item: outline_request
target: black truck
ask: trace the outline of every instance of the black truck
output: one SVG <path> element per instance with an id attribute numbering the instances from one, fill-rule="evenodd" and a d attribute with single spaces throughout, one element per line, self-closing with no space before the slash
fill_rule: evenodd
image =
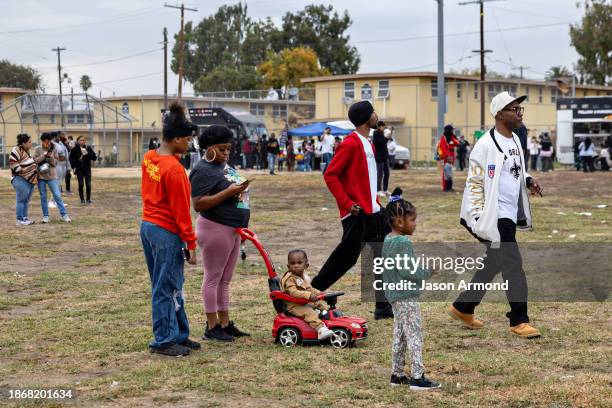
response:
<path id="1" fill-rule="evenodd" d="M 230 164 L 235 166 L 241 163 L 241 139 L 246 135 L 252 143 L 256 143 L 263 135 L 269 135 L 263 120 L 243 110 L 227 108 L 214 107 L 212 108 L 191 108 L 188 110 L 191 121 L 200 128 L 200 132 L 203 128 L 213 125 L 223 125 L 228 127 L 234 134 L 234 140 L 232 152 L 230 159 Z"/>

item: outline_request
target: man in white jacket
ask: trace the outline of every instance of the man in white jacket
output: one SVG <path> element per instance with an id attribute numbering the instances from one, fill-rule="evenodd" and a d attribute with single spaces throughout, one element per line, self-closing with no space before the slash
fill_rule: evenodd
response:
<path id="1" fill-rule="evenodd" d="M 477 271 L 471 281 L 471 289 L 460 294 L 449 310 L 449 314 L 468 328 L 479 329 L 483 327 L 483 322 L 474 317 L 474 311 L 487 291 L 480 285 L 491 282 L 500 270 L 504 281 L 508 281 L 507 297 L 511 310 L 505 315 L 509 318 L 511 331 L 521 337 L 528 338 L 541 336 L 539 330 L 529 324 L 529 318 L 527 312 L 527 283 L 515 237 L 516 229 L 531 229 L 532 223 L 528 190 L 533 194 L 541 194 L 541 187 L 525 170 L 524 156 L 519 139 L 512 131 L 521 125 L 523 109 L 520 105 L 527 96 L 515 97 L 506 92 L 502 92 L 494 97 L 490 106 L 491 113 L 495 119 L 495 127 L 488 132 L 476 143 L 470 156 L 468 172 L 461 208 L 461 223 L 480 241 L 487 245 L 487 255 L 484 268 Z"/>

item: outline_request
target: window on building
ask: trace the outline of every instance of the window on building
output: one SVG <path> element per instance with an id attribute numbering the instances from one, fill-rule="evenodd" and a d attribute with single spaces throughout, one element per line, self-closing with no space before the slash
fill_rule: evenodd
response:
<path id="1" fill-rule="evenodd" d="M 517 85 L 515 84 L 509 84 L 507 89 L 510 94 L 514 96 L 518 95 L 517 94 Z"/>
<path id="2" fill-rule="evenodd" d="M 552 87 L 550 91 L 551 97 L 551 103 L 556 103 L 556 101 L 559 95 L 559 91 L 556 87 Z"/>
<path id="3" fill-rule="evenodd" d="M 309 105 L 308 107 L 307 105 L 306 118 L 309 119 L 313 119 L 315 116 L 315 106 L 313 105 Z"/>
<path id="4" fill-rule="evenodd" d="M 457 88 L 457 93 L 456 91 L 457 100 L 462 100 L 462 93 L 463 85 L 462 83 L 458 83 L 456 84 Z"/>
<path id="5" fill-rule="evenodd" d="M 381 98 L 388 98 L 390 93 L 389 84 L 389 80 L 380 80 L 378 83 L 378 97 Z"/>
<path id="6" fill-rule="evenodd" d="M 3 108 L 3 100 L 1 94 L 0 96 L 0 110 L 4 109 Z"/>
<path id="7" fill-rule="evenodd" d="M 538 87 L 538 103 L 543 103 L 543 87 Z"/>
<path id="8" fill-rule="evenodd" d="M 32 123 L 34 124 L 38 124 L 38 119 L 35 114 L 34 116 L 33 114 L 32 119 Z"/>
<path id="9" fill-rule="evenodd" d="M 222 108 L 226 105 L 223 102 L 213 101 L 210 102 L 210 107 L 212 108 L 217 107 Z"/>
<path id="10" fill-rule="evenodd" d="M 353 82 L 345 82 L 344 85 L 344 97 L 354 99 L 355 97 L 355 83 Z"/>
<path id="11" fill-rule="evenodd" d="M 526 101 L 529 101 L 529 88 L 527 85 L 525 88 L 525 95 L 527 96 Z"/>
<path id="12" fill-rule="evenodd" d="M 431 92 L 432 98 L 437 98 L 438 94 L 438 88 L 437 79 L 433 79 L 431 83 Z M 445 94 L 448 95 L 448 82 L 445 82 Z"/>
<path id="13" fill-rule="evenodd" d="M 129 104 L 126 102 L 124 102 L 121 109 L 122 113 L 128 115 L 129 113 Z"/>
<path id="14" fill-rule="evenodd" d="M 372 86 L 367 83 L 361 86 L 361 100 L 371 100 L 372 98 Z"/>
<path id="15" fill-rule="evenodd" d="M 185 102 L 185 106 L 187 109 L 191 109 L 195 108 L 195 104 L 194 101 L 188 100 L 186 101 Z"/>
<path id="16" fill-rule="evenodd" d="M 479 99 L 479 92 L 481 84 L 477 83 L 475 83 L 474 86 L 474 99 L 477 100 Z"/>
<path id="17" fill-rule="evenodd" d="M 50 122 L 51 124 L 55 124 L 55 115 L 50 115 Z"/>
<path id="18" fill-rule="evenodd" d="M 287 106 L 285 105 L 274 105 L 273 108 L 273 116 L 277 118 L 286 118 L 287 114 Z"/>
<path id="19" fill-rule="evenodd" d="M 264 116 L 265 114 L 265 106 L 264 104 L 256 103 L 251 103 L 250 106 L 250 112 L 252 115 L 259 116 Z"/>
<path id="20" fill-rule="evenodd" d="M 0 153 L 4 153 L 5 151 L 4 136 L 0 136 Z"/>
<path id="21" fill-rule="evenodd" d="M 496 83 L 489 83 L 488 86 L 488 91 L 487 96 L 489 100 L 493 99 L 496 95 L 502 92 L 502 84 Z"/>

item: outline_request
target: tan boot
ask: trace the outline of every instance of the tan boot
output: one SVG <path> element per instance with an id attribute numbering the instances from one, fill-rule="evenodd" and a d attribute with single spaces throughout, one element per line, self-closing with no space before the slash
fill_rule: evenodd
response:
<path id="1" fill-rule="evenodd" d="M 511 332 L 523 338 L 531 338 L 540 337 L 541 335 L 540 331 L 536 328 L 527 323 L 522 323 L 518 325 L 510 327 Z"/>
<path id="2" fill-rule="evenodd" d="M 468 328 L 473 330 L 480 329 L 484 326 L 483 322 L 475 318 L 473 314 L 469 314 L 463 313 L 459 311 L 452 305 L 448 308 L 448 313 L 454 320 L 460 320 L 464 326 Z"/>

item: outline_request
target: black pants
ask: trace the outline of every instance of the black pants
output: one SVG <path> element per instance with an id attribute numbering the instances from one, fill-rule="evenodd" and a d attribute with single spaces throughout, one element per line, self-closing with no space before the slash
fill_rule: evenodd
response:
<path id="1" fill-rule="evenodd" d="M 445 187 L 444 191 L 451 191 L 453 187 L 453 180 L 451 179 L 444 179 Z"/>
<path id="2" fill-rule="evenodd" d="M 389 163 L 388 159 L 381 162 L 376 162 L 377 168 L 377 191 L 388 191 L 389 178 L 390 174 L 389 167 Z"/>
<path id="3" fill-rule="evenodd" d="M 67 169 L 65 177 L 66 190 L 67 192 L 71 192 L 71 171 Z"/>
<path id="4" fill-rule="evenodd" d="M 594 172 L 595 170 L 594 165 L 594 161 L 592 156 L 584 156 L 582 157 L 583 161 L 583 171 L 586 172 Z"/>
<path id="5" fill-rule="evenodd" d="M 341 241 L 331 254 L 317 275 L 313 278 L 311 283 L 314 288 L 322 291 L 326 290 L 342 277 L 349 269 L 355 265 L 363 247 L 366 243 L 373 242 L 380 242 L 384 241 L 384 237 L 391 231 L 383 213 L 380 212 L 372 215 L 366 215 L 361 213 L 356 216 L 350 216 L 342 220 L 343 234 Z M 383 298 L 375 304 L 377 308 L 386 306 L 388 303 Z M 376 251 L 380 251 L 380 248 L 375 248 Z M 381 254 L 374 254 L 375 257 Z"/>
<path id="6" fill-rule="evenodd" d="M 519 324 L 529 322 L 527 311 L 527 300 L 528 292 L 527 281 L 522 266 L 522 260 L 515 237 L 516 233 L 516 224 L 510 219 L 504 218 L 498 220 L 498 228 L 502 244 L 500 248 L 492 248 L 489 241 L 478 240 L 487 244 L 487 255 L 484 262 L 484 268 L 477 271 L 470 283 L 490 283 L 501 270 L 503 280 L 508 280 L 508 290 L 506 294 L 511 310 L 506 315 L 510 321 L 510 326 L 515 326 Z M 452 305 L 462 313 L 473 314 L 475 309 L 480 303 L 487 290 L 469 290 L 461 293 Z"/>
<path id="7" fill-rule="evenodd" d="M 91 169 L 78 169 L 77 172 L 78 185 L 79 195 L 82 202 L 84 199 L 84 194 L 83 190 L 84 184 L 86 189 L 86 197 L 87 201 L 91 200 Z"/>
<path id="8" fill-rule="evenodd" d="M 458 153 L 457 159 L 459 164 L 459 168 L 461 172 L 462 171 L 465 169 L 466 155 L 465 153 Z"/>

